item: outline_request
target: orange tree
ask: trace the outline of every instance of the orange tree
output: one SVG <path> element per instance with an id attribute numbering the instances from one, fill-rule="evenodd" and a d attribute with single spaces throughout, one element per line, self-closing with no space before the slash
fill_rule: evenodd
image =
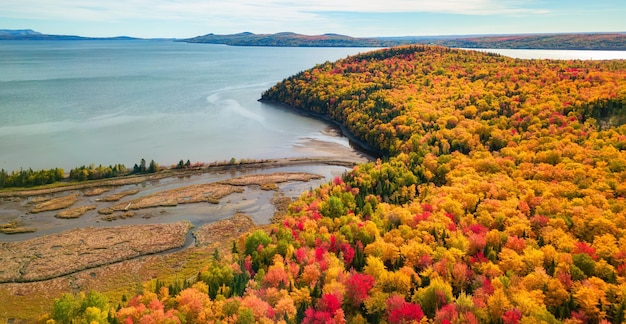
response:
<path id="1" fill-rule="evenodd" d="M 383 153 L 383 159 L 359 166 L 315 190 L 304 192 L 289 208 L 289 215 L 268 233 L 255 232 L 242 236 L 233 248 L 234 253 L 200 272 L 197 281 L 173 292 L 165 287 L 144 293 L 116 313 L 118 321 L 141 322 L 141 317 L 133 308 L 161 316 L 170 315 L 183 321 L 270 322 L 384 322 L 395 323 L 428 320 L 437 323 L 623 322 L 626 287 L 626 125 L 626 61 L 570 61 L 513 59 L 493 54 L 426 46 L 407 46 L 366 53 L 322 64 L 287 79 L 263 93 L 263 100 L 281 102 L 338 121 L 358 139 Z"/>

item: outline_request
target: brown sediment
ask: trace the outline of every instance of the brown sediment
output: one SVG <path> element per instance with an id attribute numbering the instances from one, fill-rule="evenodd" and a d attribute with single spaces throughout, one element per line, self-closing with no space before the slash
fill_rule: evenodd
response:
<path id="1" fill-rule="evenodd" d="M 2 224 L 0 224 L 0 232 L 6 234 L 32 233 L 36 231 L 36 229 L 35 228 L 23 227 L 21 226 L 21 222 L 15 220 L 8 223 Z"/>
<path id="2" fill-rule="evenodd" d="M 229 219 L 223 220 L 213 223 L 204 225 L 197 229 L 193 234 L 196 239 L 196 246 L 203 246 L 221 242 L 228 242 L 236 238 L 240 235 L 247 232 L 256 227 L 254 221 L 248 216 L 241 213 L 237 213 Z"/>
<path id="3" fill-rule="evenodd" d="M 83 194 L 83 195 L 88 197 L 91 196 L 97 196 L 109 191 L 113 189 L 109 187 L 99 187 L 97 188 L 89 189 L 84 191 Z"/>
<path id="4" fill-rule="evenodd" d="M 51 199 L 44 202 L 38 204 L 33 208 L 31 210 L 32 213 L 36 213 L 40 212 L 57 210 L 66 208 L 74 204 L 78 199 L 78 194 L 74 194 Z"/>
<path id="5" fill-rule="evenodd" d="M 235 192 L 243 192 L 243 189 L 232 186 L 214 183 L 203 184 L 195 185 L 158 192 L 142 197 L 120 203 L 97 211 L 101 214 L 108 215 L 118 211 L 125 211 L 156 207 L 175 206 L 179 204 L 207 202 L 212 203 L 218 203 L 221 198 Z"/>
<path id="6" fill-rule="evenodd" d="M 248 175 L 221 181 L 219 183 L 238 186 L 258 185 L 261 186 L 270 186 L 273 184 L 281 183 L 291 181 L 300 181 L 305 182 L 315 179 L 323 178 L 322 176 L 315 174 L 300 172 L 276 172 L 278 173 Z"/>
<path id="7" fill-rule="evenodd" d="M 99 199 L 97 199 L 97 201 L 110 202 L 118 201 L 123 198 L 130 195 L 134 195 L 138 193 L 140 191 L 136 189 L 131 189 L 107 196 L 103 198 Z"/>
<path id="8" fill-rule="evenodd" d="M 155 278 L 159 278 L 169 283 L 179 279 L 189 278 L 197 274 L 198 270 L 208 266 L 212 260 L 209 256 L 217 249 L 221 256 L 229 253 L 233 242 L 225 240 L 219 240 L 214 244 L 206 245 L 198 247 L 194 246 L 171 253 L 158 253 L 112 263 L 45 280 L 15 283 L 0 283 L 0 323 L 11 323 L 10 319 L 14 319 L 14 323 L 37 323 L 40 316 L 46 311 L 50 311 L 54 300 L 61 297 L 65 293 L 75 293 L 93 290 L 104 293 L 114 305 L 125 297 L 131 298 L 144 288 L 143 284 Z M 232 228 L 224 228 L 229 232 Z"/>
<path id="9" fill-rule="evenodd" d="M 39 204 L 50 200 L 52 198 L 50 197 L 41 196 L 39 197 L 34 197 L 31 199 L 30 199 L 29 203 L 34 204 Z"/>
<path id="10" fill-rule="evenodd" d="M 65 219 L 70 219 L 77 218 L 83 215 L 88 211 L 96 209 L 96 205 L 90 205 L 88 206 L 82 206 L 68 209 L 61 211 L 55 215 L 55 217 Z"/>
<path id="11" fill-rule="evenodd" d="M 156 253 L 183 246 L 188 232 L 192 226 L 189 222 L 176 222 L 178 223 L 112 227 L 106 228 L 83 228 L 45 236 L 21 242 L 0 243 L 0 262 L 3 266 L 0 272 L 0 283 L 15 282 L 29 282 L 50 279 L 87 269 L 134 258 L 144 255 Z"/>
<path id="12" fill-rule="evenodd" d="M 102 220 L 107 221 L 111 221 L 119 219 L 122 219 L 131 218 L 135 216 L 135 214 L 136 213 L 129 211 L 125 212 L 116 214 L 112 214 L 106 215 L 101 217 Z"/>
<path id="13" fill-rule="evenodd" d="M 269 184 L 265 184 L 261 185 L 261 190 L 270 191 L 277 191 L 279 188 L 276 183 L 267 183 Z"/>
<path id="14" fill-rule="evenodd" d="M 271 220 L 273 224 L 279 223 L 285 218 L 287 214 L 287 210 L 292 201 L 291 197 L 285 197 L 284 195 L 276 193 L 270 200 L 271 204 L 275 207 L 276 210 Z"/>

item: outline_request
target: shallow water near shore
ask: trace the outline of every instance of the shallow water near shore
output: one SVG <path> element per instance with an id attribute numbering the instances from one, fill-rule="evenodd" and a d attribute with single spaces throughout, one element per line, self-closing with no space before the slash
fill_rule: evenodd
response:
<path id="1" fill-rule="evenodd" d="M 293 149 L 311 137 L 323 141 L 337 141 L 336 134 L 325 134 L 326 124 L 273 105 L 257 102 L 262 92 L 284 78 L 323 62 L 370 50 L 366 48 L 285 48 L 239 47 L 159 41 L 136 40 L 128 41 L 0 41 L 0 117 L 0 168 L 10 171 L 25 168 L 38 169 L 60 167 L 67 171 L 74 167 L 93 163 L 107 165 L 121 163 L 131 167 L 142 158 L 165 165 L 176 164 L 180 159 L 206 162 L 245 158 L 259 159 L 307 156 L 308 152 Z M 343 145 L 348 145 L 347 139 L 339 139 Z"/>

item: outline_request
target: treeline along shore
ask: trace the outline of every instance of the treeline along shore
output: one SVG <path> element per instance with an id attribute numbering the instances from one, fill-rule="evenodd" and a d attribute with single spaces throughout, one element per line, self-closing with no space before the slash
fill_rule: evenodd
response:
<path id="1" fill-rule="evenodd" d="M 54 171 L 57 176 L 54 181 L 41 183 L 34 182 L 30 185 L 17 185 L 0 187 L 0 197 L 29 196 L 102 186 L 117 186 L 143 182 L 145 181 L 196 173 L 217 172 L 227 170 L 237 170 L 291 166 L 307 164 L 320 164 L 337 165 L 349 167 L 356 165 L 359 161 L 351 158 L 321 157 L 304 157 L 300 158 L 257 159 L 236 159 L 207 163 L 202 162 L 182 163 L 168 167 L 160 166 L 152 161 L 155 167 L 153 172 L 151 167 L 143 171 L 128 171 L 111 176 L 87 178 L 82 180 L 76 180 L 58 168 L 47 170 L 31 171 L 18 171 L 11 174 L 44 174 Z M 91 170 L 107 169 L 111 167 L 91 167 L 80 167 L 72 170 Z"/>

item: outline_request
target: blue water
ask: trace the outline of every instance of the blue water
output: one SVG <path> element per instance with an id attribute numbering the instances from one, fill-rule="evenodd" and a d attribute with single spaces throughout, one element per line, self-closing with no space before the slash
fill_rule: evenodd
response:
<path id="1" fill-rule="evenodd" d="M 321 133 L 327 126 L 321 122 L 257 101 L 263 91 L 282 79 L 327 60 L 331 61 L 369 50 L 362 48 L 282 48 L 244 47 L 140 40 L 133 41 L 0 41 L 0 167 L 9 170 L 31 167 L 35 169 L 61 167 L 67 170 L 79 165 L 121 163 L 131 166 L 142 158 L 166 165 L 173 164 L 181 159 L 195 161 L 220 161 L 234 158 L 268 158 L 302 156 L 292 148 L 304 138 L 337 141 Z"/>

